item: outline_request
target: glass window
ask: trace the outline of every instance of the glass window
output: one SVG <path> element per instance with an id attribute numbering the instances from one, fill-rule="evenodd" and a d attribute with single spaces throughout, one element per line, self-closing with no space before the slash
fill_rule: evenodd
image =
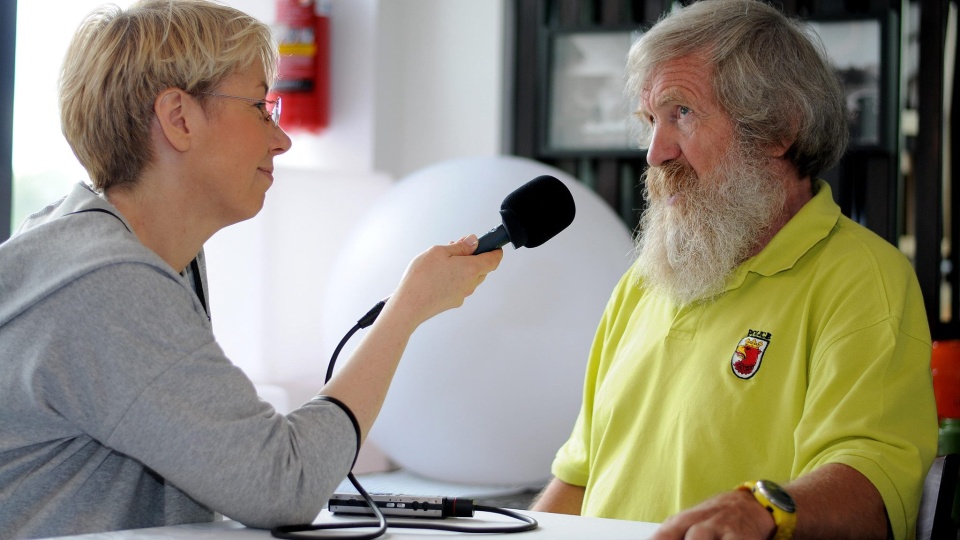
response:
<path id="1" fill-rule="evenodd" d="M 61 0 L 53 2 L 19 2 L 17 12 L 16 50 L 14 94 L 13 140 L 12 228 L 14 232 L 25 217 L 64 195 L 71 185 L 88 177 L 61 134 L 57 96 L 57 84 L 64 53 L 76 28 L 85 15 L 107 0 Z M 127 7 L 133 0 L 113 0 L 118 6 Z"/>

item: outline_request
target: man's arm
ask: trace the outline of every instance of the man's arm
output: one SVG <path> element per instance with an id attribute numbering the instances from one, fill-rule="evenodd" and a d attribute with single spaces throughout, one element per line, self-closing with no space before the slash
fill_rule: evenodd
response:
<path id="1" fill-rule="evenodd" d="M 797 505 L 797 526 L 793 537 L 797 539 L 853 537 L 887 539 L 888 527 L 884 503 L 877 489 L 858 471 L 844 464 L 827 464 L 785 486 Z M 716 538 L 731 534 L 739 538 L 769 538 L 774 528 L 774 520 L 747 491 L 731 489 L 694 507 L 677 514 L 666 520 L 654 536 L 653 540 L 679 539 L 692 530 L 711 531 Z"/>
<path id="2" fill-rule="evenodd" d="M 580 515 L 585 491 L 585 487 L 569 484 L 558 479 L 554 478 L 535 499 L 530 510 L 575 515 Z"/>

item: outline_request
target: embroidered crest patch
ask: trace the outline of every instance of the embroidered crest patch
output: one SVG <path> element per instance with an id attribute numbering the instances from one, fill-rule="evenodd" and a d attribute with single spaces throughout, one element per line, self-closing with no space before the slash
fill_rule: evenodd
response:
<path id="1" fill-rule="evenodd" d="M 740 341 L 731 359 L 731 365 L 733 373 L 738 377 L 742 379 L 748 379 L 753 377 L 759 370 L 764 353 L 771 340 L 772 335 L 767 332 L 751 330 L 748 330 L 748 335 Z"/>

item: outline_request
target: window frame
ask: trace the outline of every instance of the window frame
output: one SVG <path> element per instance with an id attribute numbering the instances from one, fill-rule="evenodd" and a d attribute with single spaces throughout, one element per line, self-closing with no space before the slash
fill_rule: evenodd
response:
<path id="1" fill-rule="evenodd" d="M 12 160 L 13 126 L 13 114 L 17 5 L 17 0 L 0 2 L 0 243 L 11 236 L 13 167 Z"/>

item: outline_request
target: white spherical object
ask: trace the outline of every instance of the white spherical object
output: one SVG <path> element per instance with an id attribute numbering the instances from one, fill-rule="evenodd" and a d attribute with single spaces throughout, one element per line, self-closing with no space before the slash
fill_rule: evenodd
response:
<path id="1" fill-rule="evenodd" d="M 505 196 L 526 182 L 545 173 L 557 177 L 570 189 L 577 207 L 573 224 L 543 245 L 533 249 L 505 246 L 503 262 L 460 308 L 445 312 L 424 323 L 411 338 L 370 439 L 401 467 L 422 476 L 446 482 L 491 485 L 532 485 L 548 479 L 554 454 L 569 435 L 580 406 L 585 363 L 600 316 L 614 286 L 631 264 L 633 245 L 630 231 L 603 200 L 564 172 L 525 158 L 501 156 L 452 160 L 425 168 L 399 181 L 371 206 L 333 266 L 324 306 L 324 341 L 332 349 L 346 332 L 372 305 L 392 292 L 410 260 L 432 244 L 445 244 L 470 233 L 480 235 L 500 224 L 499 208 Z M 344 349 L 337 364 L 345 363 L 362 336 L 358 335 Z"/>

